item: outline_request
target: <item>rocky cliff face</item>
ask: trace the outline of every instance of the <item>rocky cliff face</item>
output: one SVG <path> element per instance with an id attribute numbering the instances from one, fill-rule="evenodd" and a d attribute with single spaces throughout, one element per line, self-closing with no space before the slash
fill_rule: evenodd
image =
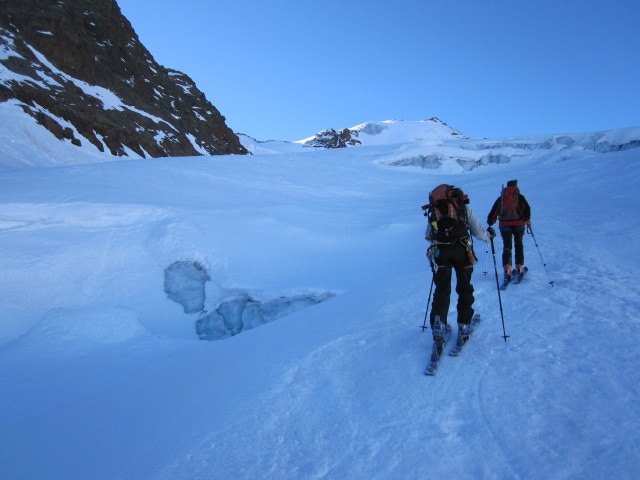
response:
<path id="1" fill-rule="evenodd" d="M 0 102 L 14 99 L 21 108 L 56 137 L 80 146 L 88 142 L 100 150 L 119 156 L 127 155 L 132 152 L 143 157 L 186 156 L 205 154 L 247 154 L 236 134 L 226 126 L 224 118 L 186 74 L 160 66 L 141 43 L 129 22 L 122 14 L 115 0 L 2 0 L 0 15 Z"/>

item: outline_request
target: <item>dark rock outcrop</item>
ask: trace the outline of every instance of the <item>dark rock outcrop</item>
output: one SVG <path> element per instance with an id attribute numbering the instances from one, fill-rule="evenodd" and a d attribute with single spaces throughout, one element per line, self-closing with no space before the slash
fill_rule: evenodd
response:
<path id="1" fill-rule="evenodd" d="M 59 139 L 65 139 L 78 146 L 88 141 L 101 150 L 121 157 L 131 151 L 143 157 L 186 156 L 205 154 L 248 154 L 234 132 L 226 126 L 224 118 L 186 74 L 160 66 L 139 40 L 129 21 L 123 16 L 115 0 L 3 0 L 0 15 L 0 102 L 15 99 L 24 111 Z"/>
<path id="2" fill-rule="evenodd" d="M 327 129 L 320 132 L 304 145 L 312 147 L 335 148 L 344 148 L 348 146 L 354 146 L 362 144 L 357 138 L 359 132 L 345 128 L 344 129 L 337 131 L 333 129 Z"/>

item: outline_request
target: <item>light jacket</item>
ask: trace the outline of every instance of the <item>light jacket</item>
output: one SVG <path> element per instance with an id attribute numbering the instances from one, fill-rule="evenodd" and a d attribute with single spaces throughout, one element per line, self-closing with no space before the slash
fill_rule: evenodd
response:
<path id="1" fill-rule="evenodd" d="M 490 235 L 484 228 L 479 221 L 476 214 L 469 206 L 465 205 L 468 226 L 471 233 L 474 237 L 487 243 L 490 241 Z M 431 236 L 432 227 L 431 224 L 428 224 L 425 234 L 425 238 L 429 241 L 434 244 L 439 244 L 444 242 L 438 242 L 432 239 Z"/>

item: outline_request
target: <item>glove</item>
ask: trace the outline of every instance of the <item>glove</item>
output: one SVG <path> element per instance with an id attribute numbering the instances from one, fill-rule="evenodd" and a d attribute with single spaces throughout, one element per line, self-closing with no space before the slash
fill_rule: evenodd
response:
<path id="1" fill-rule="evenodd" d="M 496 236 L 496 233 L 493 227 L 489 227 L 488 226 L 487 231 L 492 239 L 493 238 Z"/>
<path id="2" fill-rule="evenodd" d="M 526 225 L 531 226 L 531 220 L 525 220 L 524 223 Z"/>

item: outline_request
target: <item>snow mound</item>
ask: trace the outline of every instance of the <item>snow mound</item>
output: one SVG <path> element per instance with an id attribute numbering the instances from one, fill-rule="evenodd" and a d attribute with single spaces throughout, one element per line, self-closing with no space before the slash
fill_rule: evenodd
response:
<path id="1" fill-rule="evenodd" d="M 51 346 L 96 345 L 104 345 L 115 344 L 138 338 L 149 332 L 140 324 L 136 313 L 129 309 L 114 307 L 105 307 L 103 308 L 84 308 L 76 309 L 58 308 L 50 310 L 23 338 L 25 342 L 46 344 Z"/>
<path id="2" fill-rule="evenodd" d="M 369 122 L 350 128 L 351 132 L 358 132 L 358 138 L 362 145 L 385 145 L 401 143 L 408 143 L 417 141 L 426 142 L 437 142 L 448 139 L 468 139 L 469 137 L 435 117 L 429 119 L 417 121 L 390 120 L 379 122 Z"/>

